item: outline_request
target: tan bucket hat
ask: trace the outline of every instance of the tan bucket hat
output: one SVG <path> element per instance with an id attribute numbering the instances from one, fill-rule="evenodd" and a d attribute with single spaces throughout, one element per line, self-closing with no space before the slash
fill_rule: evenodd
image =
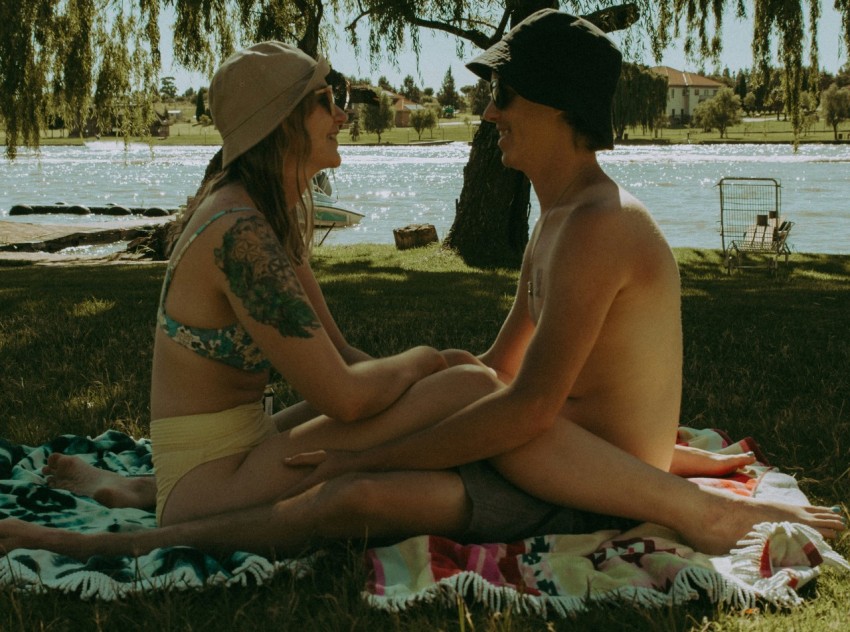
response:
<path id="1" fill-rule="evenodd" d="M 223 143 L 222 167 L 225 167 L 268 135 L 288 116 L 302 99 L 312 92 L 326 85 L 325 77 L 331 71 L 325 59 L 315 60 L 294 46 L 275 41 L 257 43 L 230 56 L 215 73 L 209 89 L 209 102 L 214 123 L 222 135 Z"/>

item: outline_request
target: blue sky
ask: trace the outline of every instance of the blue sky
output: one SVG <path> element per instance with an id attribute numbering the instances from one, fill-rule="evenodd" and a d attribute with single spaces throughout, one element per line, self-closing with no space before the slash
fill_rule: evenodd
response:
<path id="1" fill-rule="evenodd" d="M 371 67 L 365 50 L 357 57 L 346 41 L 338 41 L 328 54 L 333 67 L 348 75 L 370 77 L 374 80 L 384 74 L 393 85 L 400 85 L 405 75 L 412 74 L 418 85 L 440 88 L 447 69 L 451 66 L 457 87 L 473 83 L 476 77 L 464 67 L 463 61 L 457 57 L 454 38 L 441 34 L 423 34 L 421 38 L 422 49 L 418 67 L 411 51 L 400 56 L 396 65 L 384 60 L 376 69 Z M 752 23 L 739 21 L 729 14 L 724 20 L 721 68 L 728 67 L 733 71 L 753 65 L 751 51 Z M 836 71 L 848 61 L 847 51 L 843 49 L 839 32 L 840 21 L 832 6 L 832 0 L 826 0 L 822 5 L 822 15 L 819 25 L 819 55 L 822 68 L 831 72 Z M 160 21 L 162 35 L 163 75 L 174 75 L 180 93 L 190 86 L 196 88 L 208 84 L 208 78 L 172 66 L 170 32 L 174 14 L 164 11 Z M 695 71 L 698 65 L 685 61 L 680 43 L 673 43 L 660 63 L 682 70 Z M 465 58 L 473 57 L 476 51 L 468 46 Z M 648 55 L 642 63 L 654 64 Z"/>

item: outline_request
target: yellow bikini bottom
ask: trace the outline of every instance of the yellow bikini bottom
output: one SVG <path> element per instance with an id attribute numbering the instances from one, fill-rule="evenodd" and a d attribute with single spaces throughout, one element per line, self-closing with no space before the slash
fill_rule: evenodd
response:
<path id="1" fill-rule="evenodd" d="M 151 422 L 152 459 L 155 471 L 157 488 L 156 507 L 157 524 L 161 526 L 161 518 L 166 501 L 177 482 L 192 469 L 204 463 L 250 450 L 278 432 L 270 417 L 265 413 L 261 402 L 238 406 L 224 411 L 158 419 Z"/>

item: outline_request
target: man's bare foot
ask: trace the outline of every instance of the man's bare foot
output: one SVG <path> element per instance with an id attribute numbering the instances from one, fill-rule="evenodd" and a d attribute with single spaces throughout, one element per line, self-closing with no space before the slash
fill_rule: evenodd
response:
<path id="1" fill-rule="evenodd" d="M 52 452 L 48 458 L 48 462 L 42 471 L 48 478 L 48 485 L 55 488 L 64 489 L 79 495 L 89 496 L 105 506 L 112 508 L 126 507 L 144 509 L 152 508 L 156 503 L 156 485 L 154 476 L 126 477 L 114 472 L 97 468 L 86 463 L 77 457 Z"/>
<path id="2" fill-rule="evenodd" d="M 734 473 L 738 469 L 751 465 L 757 461 L 754 453 L 734 454 L 721 454 L 687 446 L 676 445 L 669 472 L 684 477 L 719 477 Z"/>
<path id="3" fill-rule="evenodd" d="M 703 487 L 709 507 L 705 514 L 695 516 L 686 529 L 680 529 L 680 533 L 696 550 L 711 554 L 726 554 L 758 524 L 765 522 L 788 522 L 801 524 L 811 527 L 828 539 L 832 539 L 847 527 L 841 515 L 832 508 L 817 506 L 800 506 L 770 501 L 741 497 L 708 487 Z"/>
<path id="4" fill-rule="evenodd" d="M 0 556 L 8 554 L 17 549 L 37 549 L 50 551 L 84 561 L 97 554 L 110 555 L 133 555 L 132 542 L 140 532 L 130 533 L 102 533 L 86 534 L 63 529 L 51 528 L 15 519 L 9 518 L 0 520 Z"/>

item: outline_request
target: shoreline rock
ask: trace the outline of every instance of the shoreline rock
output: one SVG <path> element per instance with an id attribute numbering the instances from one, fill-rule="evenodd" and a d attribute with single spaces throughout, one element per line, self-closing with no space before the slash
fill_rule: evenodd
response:
<path id="1" fill-rule="evenodd" d="M 26 223 L 0 220 L 0 252 L 5 260 L 18 256 L 29 258 L 33 255 L 40 254 L 56 256 L 64 255 L 63 250 L 73 247 L 102 245 L 120 242 L 130 242 L 125 249 L 115 254 L 156 261 L 167 259 L 175 227 L 171 221 L 156 223 L 111 226 L 107 224 L 88 226 L 76 226 Z"/>
<path id="2" fill-rule="evenodd" d="M 98 215 L 123 216 L 138 215 L 146 217 L 165 217 L 175 215 L 179 209 L 166 209 L 159 207 L 128 207 L 112 204 L 101 206 L 89 206 L 60 203 L 46 205 L 42 204 L 38 205 L 16 204 L 9 209 L 9 216 L 46 215 L 64 214 L 83 215 L 93 214 Z"/>

